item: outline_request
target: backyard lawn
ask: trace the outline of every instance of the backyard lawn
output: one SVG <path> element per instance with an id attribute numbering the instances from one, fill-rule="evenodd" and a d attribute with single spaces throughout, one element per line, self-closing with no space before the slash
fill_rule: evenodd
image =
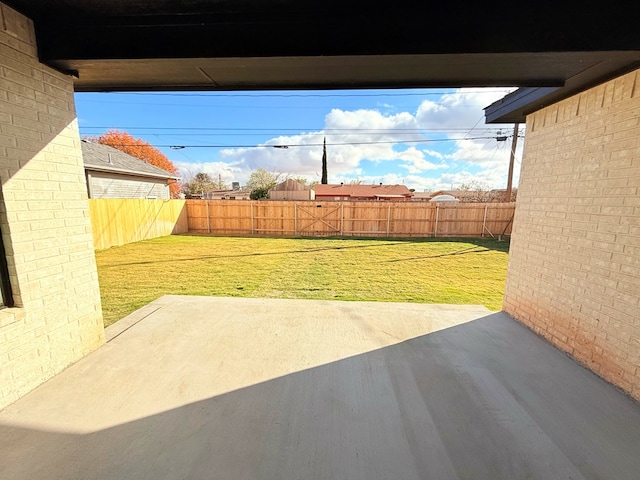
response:
<path id="1" fill-rule="evenodd" d="M 96 252 L 105 326 L 109 325 L 164 294 L 372 301 L 464 304 L 481 304 L 492 310 L 500 310 L 506 274 L 508 243 L 482 239 L 383 239 L 268 238 L 218 237 L 191 235 L 162 237 Z"/>

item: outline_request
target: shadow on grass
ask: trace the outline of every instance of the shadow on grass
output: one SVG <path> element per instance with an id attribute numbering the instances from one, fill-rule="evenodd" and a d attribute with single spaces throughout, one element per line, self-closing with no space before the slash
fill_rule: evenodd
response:
<path id="1" fill-rule="evenodd" d="M 429 259 L 440 258 L 462 255 L 477 253 L 482 253 L 491 251 L 491 249 L 483 247 L 471 247 L 463 249 L 457 251 L 438 254 L 423 256 L 389 260 L 385 261 L 388 263 L 392 263 L 409 261 Z"/>
<path id="2" fill-rule="evenodd" d="M 373 248 L 423 243 L 470 243 L 474 245 L 457 251 L 417 257 L 411 257 L 393 260 L 387 260 L 387 262 L 397 262 L 436 258 L 491 251 L 499 251 L 507 253 L 509 248 L 509 242 L 493 240 L 461 238 L 446 238 L 394 239 L 393 241 L 360 237 L 290 237 L 286 239 L 317 242 L 324 240 L 352 242 L 361 241 L 371 242 L 371 244 L 345 245 L 337 245 L 266 252 L 259 252 L 217 255 L 202 255 L 198 256 L 111 264 L 104 267 L 112 267 L 196 261 L 215 259 L 226 259 L 250 257 L 304 254 L 318 252 Z M 180 237 L 220 238 L 220 236 L 185 234 Z M 280 239 L 284 237 L 264 237 L 223 237 L 225 238 Z"/>

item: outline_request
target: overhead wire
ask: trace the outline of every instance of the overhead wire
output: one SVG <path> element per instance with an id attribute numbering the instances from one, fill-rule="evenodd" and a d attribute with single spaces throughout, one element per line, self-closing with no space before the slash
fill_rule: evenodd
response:
<path id="1" fill-rule="evenodd" d="M 115 127 L 105 126 L 86 126 L 80 128 L 90 130 L 111 129 L 134 130 L 175 130 L 180 131 L 184 130 L 193 131 L 244 131 L 267 132 L 290 131 L 305 133 L 316 133 L 316 132 L 304 132 L 317 129 L 313 128 L 268 128 L 238 127 L 234 128 L 230 127 L 146 127 L 124 126 Z M 378 133 L 383 133 L 406 132 L 410 133 L 433 132 L 456 132 L 461 131 L 468 132 L 476 128 L 477 122 L 471 129 L 463 127 L 457 128 L 353 128 L 320 128 L 317 133 L 328 132 L 355 132 Z M 485 128 L 486 131 L 497 130 L 495 131 L 503 130 L 500 128 Z"/>
<path id="2" fill-rule="evenodd" d="M 171 148 L 175 149 L 192 148 L 279 148 L 302 147 L 315 147 L 324 146 L 322 141 L 317 143 L 299 144 L 240 144 L 236 145 L 226 144 L 209 144 L 191 145 L 187 144 L 183 145 L 155 144 L 150 145 L 159 148 Z M 368 145 L 385 144 L 408 143 L 423 143 L 446 142 L 455 141 L 461 139 L 449 138 L 443 138 L 441 139 L 433 139 L 381 141 L 355 142 L 327 142 L 326 146 L 347 146 Z M 473 137 L 468 140 L 493 139 L 495 137 Z M 119 146 L 126 147 L 134 147 L 140 145 L 132 144 L 119 144 Z"/>
<path id="3" fill-rule="evenodd" d="M 390 92 L 362 93 L 358 92 L 338 93 L 271 93 L 263 93 L 259 92 L 255 93 L 217 92 L 213 93 L 187 92 L 178 93 L 170 92 L 119 92 L 118 95 L 160 96 L 185 97 L 221 97 L 234 98 L 238 97 L 243 98 L 357 98 L 362 97 L 366 98 L 387 97 L 428 96 L 439 96 L 456 93 L 455 89 L 431 90 L 427 91 L 419 92 L 400 92 L 393 90 Z M 514 89 L 508 88 L 500 88 L 492 89 L 484 88 L 470 89 L 471 93 L 478 94 L 508 93 Z"/>

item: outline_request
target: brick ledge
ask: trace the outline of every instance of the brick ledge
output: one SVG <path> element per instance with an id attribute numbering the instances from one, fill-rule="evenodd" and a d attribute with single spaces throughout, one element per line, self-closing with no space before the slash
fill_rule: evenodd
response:
<path id="1" fill-rule="evenodd" d="M 0 328 L 13 324 L 24 319 L 26 315 L 24 308 L 14 307 L 10 308 L 4 308 L 0 309 Z"/>

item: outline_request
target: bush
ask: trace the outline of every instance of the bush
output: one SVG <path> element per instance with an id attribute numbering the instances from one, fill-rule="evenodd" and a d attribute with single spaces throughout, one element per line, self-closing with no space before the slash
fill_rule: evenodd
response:
<path id="1" fill-rule="evenodd" d="M 250 194 L 250 199 L 253 200 L 268 199 L 269 197 L 269 192 L 267 188 L 257 188 L 253 190 L 252 190 Z"/>

